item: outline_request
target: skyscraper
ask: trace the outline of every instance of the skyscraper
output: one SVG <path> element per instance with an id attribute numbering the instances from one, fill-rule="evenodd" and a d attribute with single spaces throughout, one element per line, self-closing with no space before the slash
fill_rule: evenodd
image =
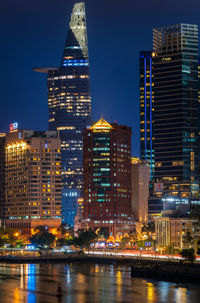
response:
<path id="1" fill-rule="evenodd" d="M 154 86 L 153 63 L 153 59 L 155 54 L 151 51 L 141 51 L 140 54 L 140 147 L 141 159 L 149 162 L 150 168 L 150 176 L 152 181 L 154 170 L 155 161 L 154 158 L 154 149 L 153 145 L 154 141 L 153 124 L 154 114 L 153 116 L 154 110 Z"/>
<path id="2" fill-rule="evenodd" d="M 67 223 L 68 216 L 65 212 L 70 204 L 73 210 L 77 208 L 77 199 L 82 195 L 83 173 L 83 131 L 87 125 L 91 125 L 91 99 L 89 81 L 89 66 L 88 49 L 85 6 L 84 2 L 77 2 L 74 6 L 69 25 L 68 33 L 65 45 L 60 67 L 34 69 L 37 71 L 47 73 L 48 91 L 49 117 L 49 130 L 55 130 L 59 131 L 61 142 L 62 168 L 63 182 L 63 211 L 64 221 Z M 69 202 L 67 199 L 69 196 Z"/>
<path id="3" fill-rule="evenodd" d="M 153 69 L 154 75 L 154 127 L 155 173 L 155 186 L 154 188 L 157 195 L 164 196 L 192 197 L 198 194 L 199 186 L 199 150 L 200 112 L 198 98 L 198 26 L 189 24 L 178 24 L 172 26 L 157 28 L 153 30 L 153 39 L 155 56 Z"/>
<path id="4" fill-rule="evenodd" d="M 5 214 L 5 133 L 0 133 L 0 226 L 4 224 Z"/>
<path id="5" fill-rule="evenodd" d="M 84 205 L 83 218 L 91 228 L 108 227 L 111 234 L 115 236 L 118 234 L 121 235 L 125 233 L 132 228 L 134 223 L 131 211 L 131 128 L 127 126 L 119 125 L 115 123 L 110 124 L 102 118 L 92 126 L 84 131 L 84 198 L 83 203 Z"/>
<path id="6" fill-rule="evenodd" d="M 47 225 L 50 229 L 58 228 L 61 223 L 61 156 L 60 147 L 61 143 L 56 131 L 39 132 L 37 131 L 12 129 L 6 134 L 5 141 L 5 162 L 6 166 L 5 177 L 6 182 L 5 187 L 5 209 L 6 227 L 11 228 L 17 228 L 21 230 L 23 234 L 30 235 L 34 228 L 41 225 Z"/>

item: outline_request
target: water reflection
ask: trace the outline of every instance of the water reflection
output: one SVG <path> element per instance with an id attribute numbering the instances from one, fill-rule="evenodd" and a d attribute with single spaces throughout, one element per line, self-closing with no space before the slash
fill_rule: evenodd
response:
<path id="1" fill-rule="evenodd" d="M 40 303 L 44 302 L 59 303 L 72 303 L 79 302 L 84 303 L 97 302 L 102 303 L 106 302 L 113 303 L 124 302 L 156 303 L 160 302 L 177 303 L 199 303 L 200 294 L 200 290 L 197 285 L 191 284 L 179 284 L 157 281 L 141 279 L 131 279 L 130 274 L 130 267 L 126 266 L 122 267 L 106 265 L 98 265 L 80 264 L 35 264 L 17 265 L 0 264 L 0 303 Z M 62 292 L 61 296 L 58 294 Z"/>
<path id="2" fill-rule="evenodd" d="M 117 290 L 117 296 L 120 300 L 121 299 L 122 293 L 122 273 L 119 269 L 116 274 L 116 278 Z"/>
<path id="3" fill-rule="evenodd" d="M 27 264 L 26 267 L 27 274 L 26 277 L 26 282 L 28 293 L 28 303 L 36 303 L 36 294 L 34 293 L 36 290 L 36 265 L 34 264 Z"/>
<path id="4" fill-rule="evenodd" d="M 168 296 L 170 296 L 170 289 L 172 286 L 172 284 L 164 282 L 159 282 L 158 286 L 159 290 L 159 296 L 162 302 L 164 302 L 166 299 L 166 303 L 168 300 Z"/>
<path id="5" fill-rule="evenodd" d="M 153 283 L 147 283 L 147 295 L 148 303 L 154 302 L 158 301 L 156 299 L 155 291 L 155 287 Z"/>
<path id="6" fill-rule="evenodd" d="M 20 301 L 20 293 L 18 287 L 16 287 L 14 291 L 14 303 L 19 303 Z"/>
<path id="7" fill-rule="evenodd" d="M 178 287 L 175 291 L 175 301 L 178 303 L 186 303 L 187 301 L 187 296 L 186 292 L 188 290 L 185 288 Z"/>

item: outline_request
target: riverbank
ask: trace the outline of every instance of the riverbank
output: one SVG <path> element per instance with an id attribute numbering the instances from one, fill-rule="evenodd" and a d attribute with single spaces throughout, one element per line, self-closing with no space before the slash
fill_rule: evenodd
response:
<path id="1" fill-rule="evenodd" d="M 187 282 L 200 283 L 200 268 L 199 264 L 182 263 L 168 262 L 170 261 L 162 262 L 158 261 L 147 264 L 147 263 L 143 264 L 143 262 L 139 261 L 132 265 L 131 266 L 131 277 L 150 278 L 156 279 L 164 281 L 169 281 L 178 283 L 181 282 Z"/>
<path id="2" fill-rule="evenodd" d="M 0 263 L 24 264 L 37 263 L 72 263 L 76 262 L 81 263 L 105 264 L 120 265 L 127 265 L 131 266 L 131 277 L 135 277 L 152 278 L 162 280 L 172 281 L 177 282 L 191 282 L 200 283 L 200 264 L 196 264 L 185 263 L 178 261 L 144 259 L 135 257 L 108 256 L 79 255 L 69 255 L 65 256 L 52 256 L 32 257 L 28 256 L 26 257 L 0 256 Z"/>

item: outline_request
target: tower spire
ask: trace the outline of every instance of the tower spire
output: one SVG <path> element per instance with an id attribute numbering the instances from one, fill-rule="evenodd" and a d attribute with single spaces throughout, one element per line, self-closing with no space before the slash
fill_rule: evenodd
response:
<path id="1" fill-rule="evenodd" d="M 71 66 L 71 63 L 89 63 L 84 61 L 80 62 L 70 62 L 73 60 L 88 60 L 88 42 L 87 37 L 86 18 L 85 3 L 86 2 L 82 1 L 80 2 L 76 2 L 73 8 L 72 14 L 71 15 L 71 19 L 69 24 L 69 28 L 63 54 L 61 66 Z"/>

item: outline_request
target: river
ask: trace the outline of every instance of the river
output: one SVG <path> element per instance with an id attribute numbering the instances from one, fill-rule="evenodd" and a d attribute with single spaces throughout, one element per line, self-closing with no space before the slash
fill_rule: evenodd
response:
<path id="1" fill-rule="evenodd" d="M 130 266 L 97 265 L 97 264 L 74 263 L 72 264 L 0 264 L 0 303 L 21 303 L 19 302 L 36 303 L 98 303 L 126 302 L 137 303 L 200 303 L 200 289 L 197 284 L 183 283 L 179 284 L 149 279 L 135 278 L 131 278 L 130 273 Z"/>

